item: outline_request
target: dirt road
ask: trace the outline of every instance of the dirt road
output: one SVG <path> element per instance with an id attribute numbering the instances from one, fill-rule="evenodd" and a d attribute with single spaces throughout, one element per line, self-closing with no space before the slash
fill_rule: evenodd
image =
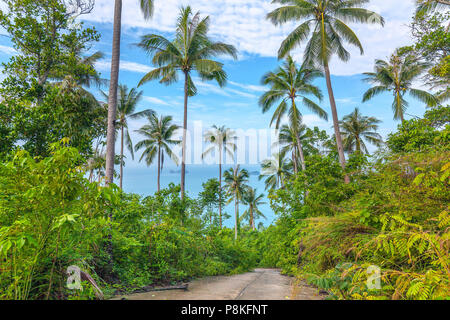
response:
<path id="1" fill-rule="evenodd" d="M 319 296 L 316 289 L 304 285 L 294 286 L 295 279 L 281 275 L 278 270 L 270 269 L 256 269 L 255 271 L 244 274 L 232 276 L 224 276 L 212 277 L 196 280 L 190 283 L 187 291 L 181 290 L 140 293 L 127 296 L 120 296 L 115 299 L 142 300 L 290 300 L 320 300 L 324 297 Z"/>

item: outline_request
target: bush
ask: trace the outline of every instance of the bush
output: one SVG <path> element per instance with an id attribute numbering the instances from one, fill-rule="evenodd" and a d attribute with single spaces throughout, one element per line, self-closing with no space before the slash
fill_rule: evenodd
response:
<path id="1" fill-rule="evenodd" d="M 244 272 L 257 265 L 259 256 L 253 246 L 258 234 L 250 232 L 243 233 L 240 240 L 235 243 L 233 231 L 205 225 L 202 219 L 203 211 L 197 200 L 188 198 L 182 201 L 179 195 L 180 187 L 173 185 L 154 196 L 143 199 L 139 196 L 124 194 L 114 186 L 106 188 L 87 180 L 80 164 L 83 159 L 77 150 L 67 146 L 68 141 L 51 145 L 50 157 L 38 161 L 24 151 L 18 151 L 10 162 L 0 164 L 0 299 L 82 299 L 95 298 L 97 292 L 90 282 L 84 282 L 84 292 L 69 291 L 66 287 L 67 276 L 66 269 L 74 264 L 91 276 L 106 293 L 114 294 L 115 289 L 128 290 L 154 284 L 166 284 L 196 277 Z"/>

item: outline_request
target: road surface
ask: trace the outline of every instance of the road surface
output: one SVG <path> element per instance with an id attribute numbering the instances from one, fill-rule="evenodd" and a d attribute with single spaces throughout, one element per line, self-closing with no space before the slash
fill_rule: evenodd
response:
<path id="1" fill-rule="evenodd" d="M 252 272 L 231 276 L 222 276 L 199 279 L 189 283 L 188 290 L 181 290 L 149 292 L 116 297 L 115 299 L 140 300 L 320 300 L 324 297 L 319 295 L 317 289 L 306 286 L 303 284 L 295 285 L 295 279 L 293 278 L 281 275 L 279 270 L 271 269 L 257 269 Z"/>

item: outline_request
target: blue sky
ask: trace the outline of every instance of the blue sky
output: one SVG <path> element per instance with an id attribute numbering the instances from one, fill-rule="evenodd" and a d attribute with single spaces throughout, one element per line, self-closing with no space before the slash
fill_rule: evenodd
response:
<path id="1" fill-rule="evenodd" d="M 265 19 L 265 15 L 275 7 L 270 0 L 155 0 L 155 15 L 151 21 L 145 21 L 139 10 L 138 0 L 124 0 L 121 67 L 120 82 L 131 87 L 136 86 L 140 79 L 152 68 L 149 58 L 135 45 L 141 36 L 148 33 L 159 33 L 171 38 L 180 5 L 190 4 L 194 11 L 200 10 L 203 15 L 211 15 L 211 36 L 215 39 L 235 45 L 239 51 L 239 61 L 227 59 L 223 60 L 230 81 L 224 90 L 212 82 L 204 83 L 197 81 L 200 94 L 189 101 L 189 122 L 191 127 L 193 121 L 202 121 L 205 129 L 213 124 L 224 125 L 236 129 L 261 129 L 268 128 L 271 114 L 263 114 L 258 106 L 258 99 L 265 89 L 260 83 L 261 77 L 267 72 L 275 69 L 280 64 L 275 57 L 280 43 L 289 32 L 293 30 L 294 23 L 277 28 Z M 359 107 L 365 115 L 375 116 L 383 121 L 380 127 L 380 133 L 385 137 L 397 127 L 398 123 L 392 120 L 393 116 L 391 108 L 392 97 L 388 95 L 380 96 L 365 104 L 361 103 L 362 95 L 370 86 L 361 81 L 363 77 L 360 73 L 372 70 L 374 58 L 386 59 L 395 48 L 411 43 L 408 26 L 413 14 L 414 0 L 372 0 L 368 8 L 382 14 L 386 20 L 385 28 L 374 26 L 352 25 L 365 47 L 365 55 L 361 56 L 358 51 L 350 47 L 352 58 L 347 64 L 334 60 L 331 65 L 333 76 L 333 84 L 340 118 Z M 140 88 L 145 94 L 139 109 L 152 108 L 160 114 L 172 115 L 177 123 L 181 124 L 182 116 L 183 92 L 182 83 L 172 85 L 168 87 L 152 82 Z M 95 27 L 101 34 L 101 40 L 91 50 L 105 52 L 105 58 L 97 66 L 103 77 L 108 78 L 110 66 L 113 11 L 114 2 L 109 0 L 96 0 L 96 7 L 91 14 L 82 17 L 86 25 Z M 331 116 L 324 78 L 315 82 L 323 90 L 325 97 L 320 105 L 330 113 L 330 122 L 321 120 L 303 108 L 304 122 L 311 127 L 317 126 L 332 133 Z M 7 37 L 0 37 L 0 61 L 7 61 L 14 52 Z M 421 116 L 425 110 L 425 106 L 409 98 L 410 104 L 407 114 Z M 145 165 L 129 161 L 127 168 L 145 168 Z M 130 131 L 138 129 L 144 121 L 131 122 Z M 292 55 L 300 61 L 302 54 L 302 48 L 298 48 Z M 133 139 L 138 140 L 137 136 L 133 133 Z"/>

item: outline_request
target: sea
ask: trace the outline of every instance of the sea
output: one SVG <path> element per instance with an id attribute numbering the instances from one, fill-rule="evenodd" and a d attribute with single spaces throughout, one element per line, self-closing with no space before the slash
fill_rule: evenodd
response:
<path id="1" fill-rule="evenodd" d="M 125 192 L 138 194 L 142 196 L 153 195 L 157 190 L 157 170 L 153 166 L 148 168 L 125 168 L 123 186 Z M 186 192 L 191 197 L 196 198 L 203 189 L 202 184 L 208 180 L 214 178 L 219 179 L 219 170 L 218 165 L 186 165 Z M 243 165 L 240 167 L 248 170 L 250 174 L 249 185 L 257 190 L 258 194 L 262 193 L 267 197 L 268 193 L 265 189 L 265 185 L 264 180 L 259 180 L 261 166 L 257 165 Z M 169 183 L 180 184 L 180 167 L 168 167 L 163 170 L 161 174 L 161 188 L 168 187 Z M 266 227 L 272 224 L 276 217 L 270 206 L 269 200 L 266 197 L 265 204 L 260 206 L 259 208 L 266 218 L 257 220 L 256 225 L 262 222 Z M 234 202 L 231 202 L 223 211 L 232 217 L 223 223 L 228 227 L 234 227 Z M 246 210 L 246 206 L 240 205 L 239 211 L 241 215 Z M 223 172 L 231 167 L 232 166 L 223 166 Z"/>

